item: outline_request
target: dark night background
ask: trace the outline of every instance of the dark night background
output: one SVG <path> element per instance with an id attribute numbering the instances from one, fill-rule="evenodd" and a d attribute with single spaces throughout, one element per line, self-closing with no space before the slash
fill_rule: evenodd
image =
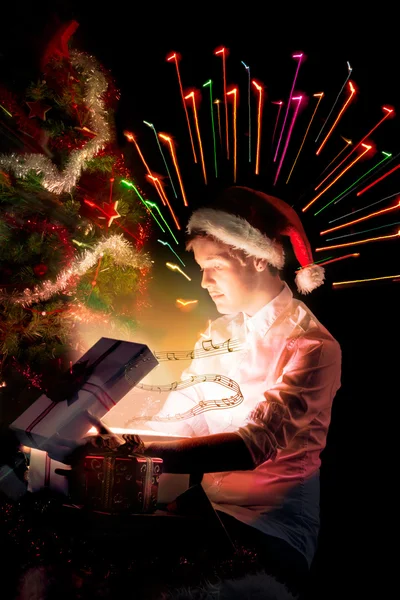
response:
<path id="1" fill-rule="evenodd" d="M 122 134 L 124 128 L 136 132 L 145 156 L 154 157 L 154 170 L 163 171 L 152 134 L 142 120 L 154 123 L 158 131 L 170 132 L 178 141 L 178 155 L 189 200 L 189 209 L 178 209 L 181 223 L 204 195 L 218 191 L 214 183 L 205 188 L 200 167 L 193 164 L 174 66 L 164 62 L 169 51 L 178 51 L 184 56 L 180 65 L 184 87 L 200 88 L 211 77 L 214 82 L 214 97 L 221 96 L 223 62 L 212 53 L 221 44 L 231 50 L 227 63 L 227 81 L 238 84 L 241 93 L 238 120 L 239 167 L 237 183 L 257 187 L 284 199 L 299 210 L 313 197 L 313 184 L 325 166 L 343 146 L 339 134 L 358 142 L 382 117 L 382 105 L 392 106 L 400 114 L 400 92 L 398 82 L 399 50 L 394 28 L 384 6 L 368 16 L 332 5 L 324 7 L 324 13 L 312 9 L 251 2 L 240 5 L 196 4 L 129 4 L 117 1 L 105 4 L 67 1 L 35 4 L 24 2 L 2 8 L 2 37 L 0 41 L 0 70 L 3 83 L 22 93 L 28 82 L 40 76 L 37 60 L 47 37 L 59 21 L 75 19 L 81 24 L 73 39 L 73 47 L 92 53 L 111 72 L 122 95 L 116 115 L 119 142 L 149 199 L 154 196 L 144 180 L 144 170 L 132 146 L 127 144 Z M 342 387 L 335 401 L 327 448 L 323 453 L 321 542 L 316 561 L 318 578 L 317 597 L 326 598 L 330 592 L 347 597 L 347 592 L 378 573 L 383 549 L 376 535 L 383 527 L 381 516 L 386 509 L 388 426 L 398 394 L 397 374 L 392 365 L 398 356 L 400 281 L 378 282 L 337 290 L 331 288 L 332 281 L 399 274 L 399 243 L 396 239 L 348 249 L 362 256 L 328 266 L 326 284 L 305 301 L 342 345 L 343 358 Z M 272 187 L 270 142 L 277 108 L 269 102 L 288 98 L 296 65 L 290 54 L 300 51 L 306 54 L 295 89 L 308 95 L 309 104 L 299 115 L 278 186 Z M 262 175 L 255 179 L 247 164 L 247 74 L 240 60 L 251 66 L 251 76 L 266 85 L 261 163 Z M 313 142 L 347 75 L 346 61 L 350 62 L 358 92 L 356 102 L 348 110 L 322 155 L 316 158 Z M 154 289 L 150 293 L 161 295 L 169 293 L 172 285 L 174 298 L 188 296 L 183 279 L 164 271 L 166 256 L 154 233 L 151 247 L 155 263 Z M 351 195 L 337 208 L 337 216 L 400 191 L 399 170 L 361 198 Z M 399 116 L 384 123 L 371 137 L 378 151 L 400 153 Z M 289 185 L 284 183 L 315 104 L 312 94 L 322 91 L 326 94 Z M 209 177 L 213 182 L 207 87 L 199 111 Z M 328 216 L 313 217 L 311 210 L 303 220 L 314 248 L 320 244 L 319 231 L 327 226 Z M 358 226 L 358 231 L 382 225 L 382 229 L 356 238 L 393 234 L 397 227 L 383 227 L 400 219 L 395 213 Z M 339 193 L 366 170 L 361 162 L 335 189 Z M 218 186 L 233 182 L 222 154 L 219 159 L 224 171 Z M 185 255 L 187 270 L 197 282 L 200 277 L 191 259 Z M 291 285 L 296 264 L 289 251 L 288 281 Z M 382 596 L 387 577 L 384 570 L 380 576 Z M 204 293 L 195 295 L 212 311 Z M 379 204 L 376 211 L 389 205 L 390 201 Z M 182 315 L 182 329 L 190 317 Z M 334 252 L 335 256 L 348 253 L 346 249 Z M 253 118 L 255 122 L 255 99 L 253 95 Z M 336 107 L 343 104 L 343 94 Z"/>

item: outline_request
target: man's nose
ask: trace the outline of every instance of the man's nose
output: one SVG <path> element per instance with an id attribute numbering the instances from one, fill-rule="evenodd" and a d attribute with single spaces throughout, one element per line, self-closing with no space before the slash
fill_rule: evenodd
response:
<path id="1" fill-rule="evenodd" d="M 207 289 L 212 282 L 212 278 L 208 270 L 204 269 L 202 276 L 201 285 L 202 288 Z"/>

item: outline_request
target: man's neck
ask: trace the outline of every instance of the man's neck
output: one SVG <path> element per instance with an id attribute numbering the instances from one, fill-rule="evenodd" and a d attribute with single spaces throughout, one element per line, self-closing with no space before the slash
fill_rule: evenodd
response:
<path id="1" fill-rule="evenodd" d="M 284 282 L 278 278 L 272 282 L 274 283 L 268 285 L 268 289 L 259 290 L 255 299 L 251 306 L 248 307 L 244 312 L 247 316 L 251 317 L 277 297 L 281 293 L 284 288 Z"/>

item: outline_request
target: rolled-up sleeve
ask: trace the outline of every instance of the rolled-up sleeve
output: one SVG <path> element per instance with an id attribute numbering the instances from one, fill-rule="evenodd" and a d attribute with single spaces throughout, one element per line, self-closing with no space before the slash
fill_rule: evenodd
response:
<path id="1" fill-rule="evenodd" d="M 256 406 L 250 415 L 247 424 L 237 430 L 249 450 L 256 466 L 275 456 L 278 450 L 289 447 L 296 435 L 305 430 L 320 412 L 329 408 L 340 385 L 341 359 L 341 352 L 339 344 L 333 338 L 321 335 L 320 331 L 299 336 L 288 354 L 288 359 L 276 384 L 264 392 L 264 397 Z"/>

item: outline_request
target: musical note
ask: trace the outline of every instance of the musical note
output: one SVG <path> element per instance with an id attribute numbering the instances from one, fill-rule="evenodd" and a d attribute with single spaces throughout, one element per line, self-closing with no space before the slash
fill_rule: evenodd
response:
<path id="1" fill-rule="evenodd" d="M 179 360 L 176 356 L 174 352 L 167 352 L 167 360 Z"/>

